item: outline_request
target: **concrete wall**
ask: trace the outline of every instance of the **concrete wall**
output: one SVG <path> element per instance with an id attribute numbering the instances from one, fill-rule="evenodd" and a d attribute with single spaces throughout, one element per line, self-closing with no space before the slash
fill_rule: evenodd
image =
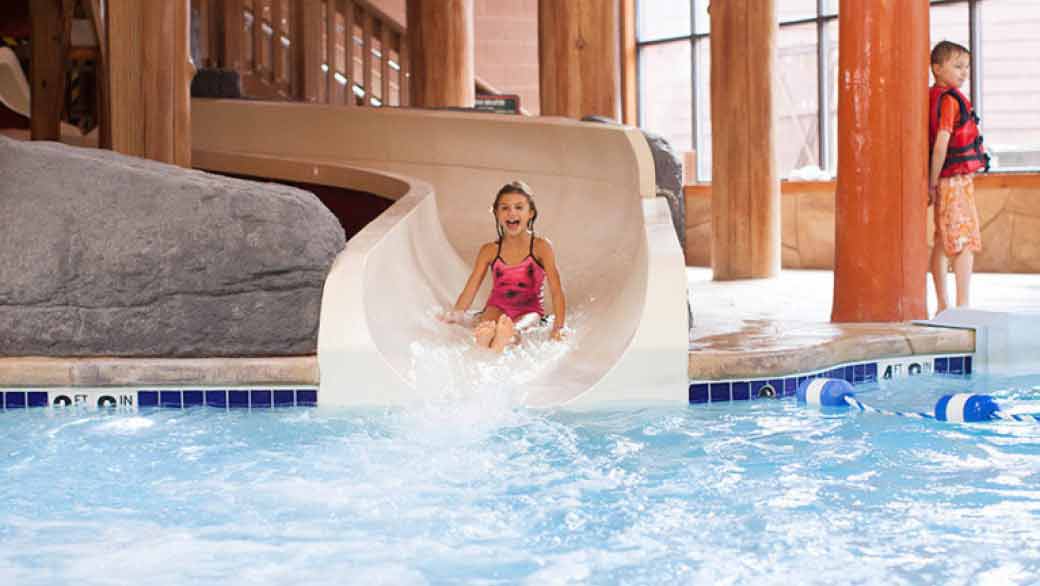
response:
<path id="1" fill-rule="evenodd" d="M 976 272 L 1040 272 L 1040 174 L 989 174 L 976 177 L 976 198 L 982 227 L 983 251 L 976 257 L 975 268 Z M 782 264 L 784 268 L 832 269 L 834 250 L 834 182 L 804 182 L 784 181 L 782 185 Z M 711 184 L 686 185 L 686 258 L 688 266 L 710 266 L 711 212 Z M 929 245 L 933 229 L 929 213 Z"/>

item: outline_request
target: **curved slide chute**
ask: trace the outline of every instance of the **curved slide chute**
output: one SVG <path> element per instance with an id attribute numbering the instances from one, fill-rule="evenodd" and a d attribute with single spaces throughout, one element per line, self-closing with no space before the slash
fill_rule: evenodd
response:
<path id="1" fill-rule="evenodd" d="M 637 129 L 554 118 L 534 118 L 466 112 L 365 108 L 199 99 L 193 101 L 193 159 L 197 168 L 350 187 L 397 200 L 395 204 L 351 239 L 333 264 L 324 289 L 318 345 L 322 404 L 401 405 L 416 402 L 423 394 L 413 376 L 413 342 L 445 325 L 431 324 L 431 307 L 450 307 L 464 283 L 481 244 L 495 237 L 490 205 L 498 187 L 520 178 L 533 186 L 540 214 L 535 230 L 554 242 L 574 327 L 565 354 L 524 383 L 524 404 L 539 407 L 565 405 L 590 406 L 616 401 L 686 403 L 688 350 L 685 265 L 665 201 L 655 198 L 653 162 L 646 142 Z M 489 288 L 487 282 L 473 307 L 481 307 Z"/>

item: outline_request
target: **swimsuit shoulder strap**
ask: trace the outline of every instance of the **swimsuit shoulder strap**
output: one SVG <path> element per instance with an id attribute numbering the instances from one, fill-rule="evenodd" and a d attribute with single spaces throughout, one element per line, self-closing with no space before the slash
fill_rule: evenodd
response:
<path id="1" fill-rule="evenodd" d="M 532 230 L 530 243 L 529 256 L 536 264 L 544 270 L 544 266 L 542 262 L 533 254 L 533 248 L 535 240 L 535 235 Z"/>

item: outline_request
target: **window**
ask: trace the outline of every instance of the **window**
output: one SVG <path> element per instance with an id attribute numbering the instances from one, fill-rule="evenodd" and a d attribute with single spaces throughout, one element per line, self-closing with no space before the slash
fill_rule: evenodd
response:
<path id="1" fill-rule="evenodd" d="M 981 117 L 986 143 L 994 157 L 993 170 L 1034 170 L 1040 168 L 1040 60 L 1032 59 L 1040 50 L 1040 3 L 1036 0 L 931 0 L 931 44 L 946 39 L 965 45 L 973 52 L 973 75 L 963 91 L 970 94 Z M 816 166 L 833 176 L 837 165 L 838 0 L 775 0 L 779 26 L 773 100 L 777 119 L 777 150 L 778 172 L 782 177 L 813 176 Z M 710 182 L 711 166 L 710 63 L 710 20 L 707 0 L 637 0 L 639 73 L 639 119 L 642 126 L 668 139 L 678 151 L 696 150 L 696 179 Z"/>
<path id="2" fill-rule="evenodd" d="M 1040 38 L 1036 33 L 1040 24 L 1040 4 L 1032 0 L 1002 0 L 979 3 L 980 21 L 981 53 L 978 57 L 981 82 L 978 98 L 985 142 L 993 157 L 993 168 L 1005 170 L 1024 170 L 1040 168 L 1040 64 L 1035 57 L 1040 47 Z"/>
<path id="3" fill-rule="evenodd" d="M 691 77 L 690 60 L 690 42 L 686 39 L 650 45 L 643 50 L 640 59 L 640 75 L 644 105 L 641 126 L 647 130 L 663 136 L 676 150 L 687 151 L 692 149 Z"/>

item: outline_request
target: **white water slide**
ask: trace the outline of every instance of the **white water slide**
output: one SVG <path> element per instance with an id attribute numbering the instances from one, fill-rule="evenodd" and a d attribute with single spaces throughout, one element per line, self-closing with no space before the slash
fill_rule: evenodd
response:
<path id="1" fill-rule="evenodd" d="M 333 264 L 324 287 L 318 343 L 321 403 L 337 405 L 402 405 L 422 400 L 425 381 L 415 376 L 415 341 L 459 340 L 464 330 L 435 321 L 432 308 L 451 306 L 465 282 L 480 245 L 496 236 L 490 207 L 498 187 L 520 178 L 532 186 L 540 212 L 535 231 L 553 241 L 568 302 L 568 324 L 575 327 L 557 353 L 524 382 L 523 403 L 536 407 L 566 405 L 593 406 L 615 401 L 650 402 L 687 402 L 688 345 L 685 265 L 665 201 L 656 197 L 650 149 L 637 129 L 554 118 L 537 118 L 464 112 L 339 107 L 282 103 L 196 99 L 192 105 L 194 166 L 209 170 L 348 187 L 394 199 L 396 203 L 352 239 Z M 490 278 L 473 306 L 482 308 Z"/>

